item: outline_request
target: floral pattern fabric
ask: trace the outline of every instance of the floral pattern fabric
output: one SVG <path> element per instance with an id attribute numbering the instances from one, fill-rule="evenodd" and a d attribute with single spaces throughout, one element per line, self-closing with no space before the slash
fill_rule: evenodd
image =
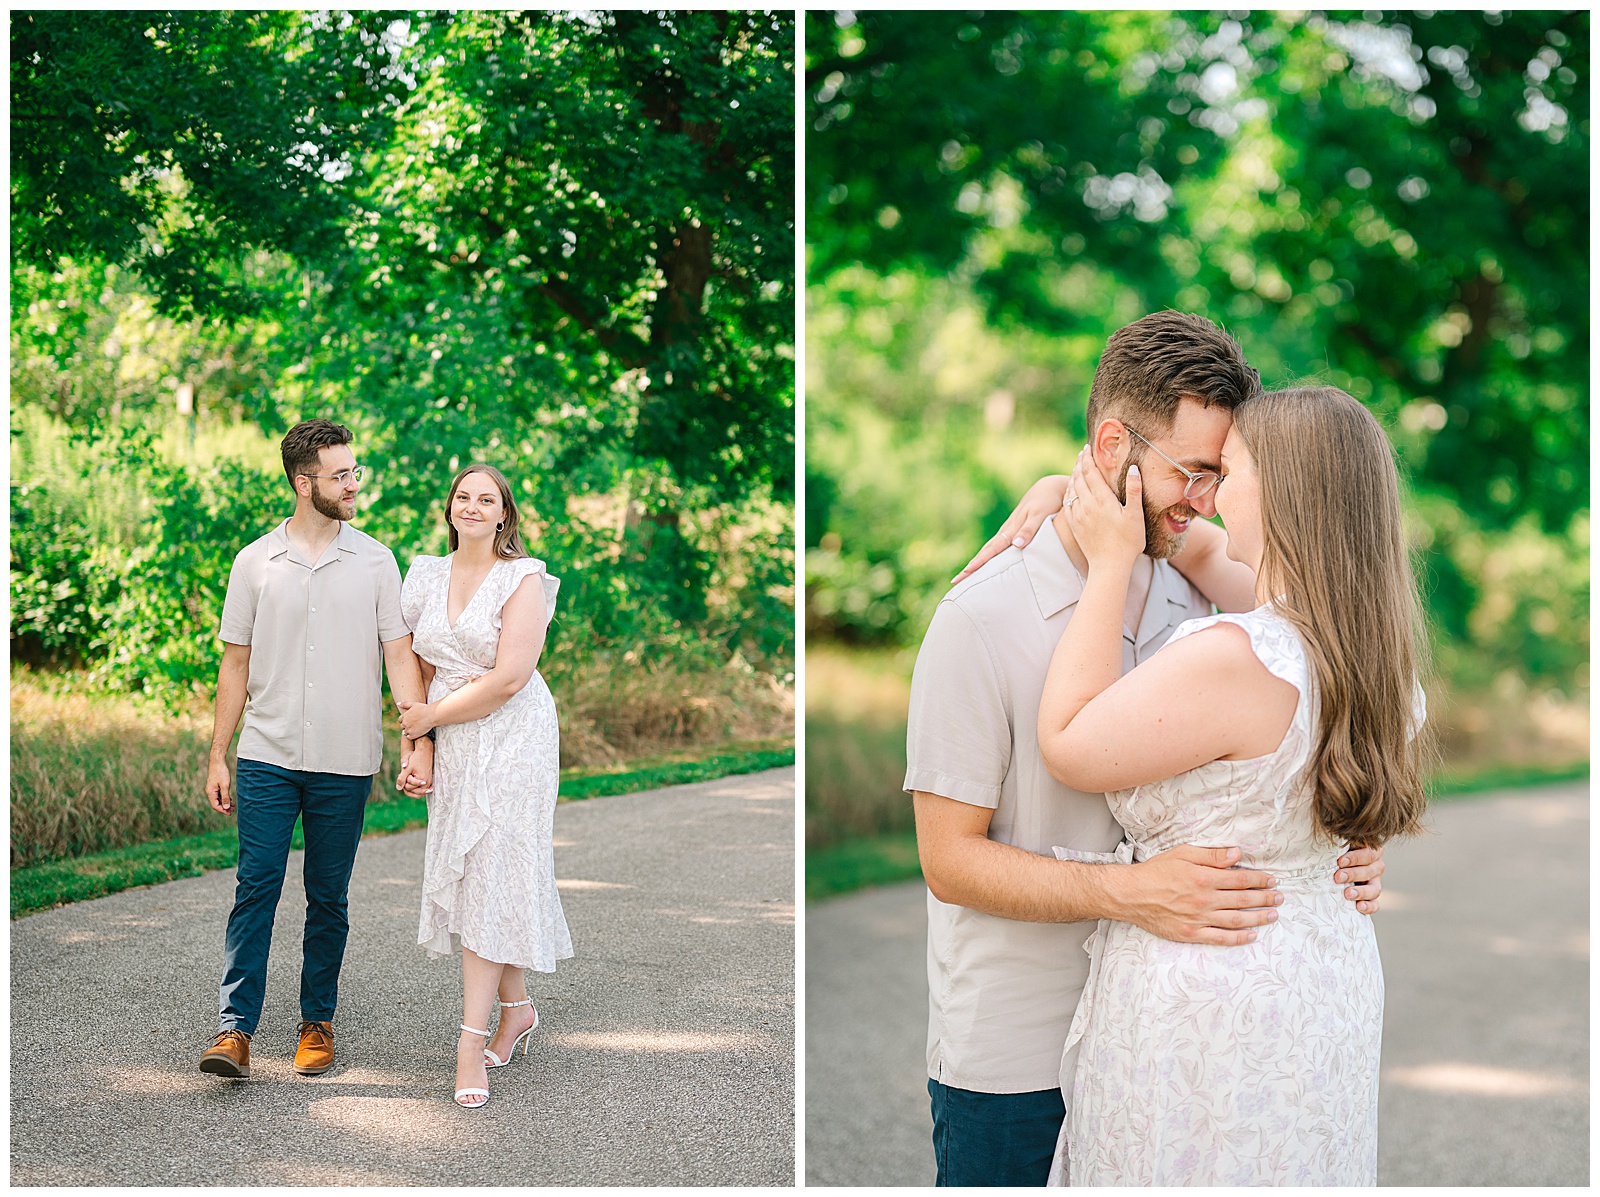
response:
<path id="1" fill-rule="evenodd" d="M 485 959 L 547 973 L 574 953 L 556 885 L 553 856 L 553 820 L 559 781 L 558 724 L 553 697 L 537 671 L 525 687 L 494 712 L 471 723 L 439 726 L 435 732 L 434 792 L 429 797 L 419 944 L 435 955 L 453 954 L 465 946 Z M 452 628 L 447 611 L 451 558 L 416 557 L 402 586 L 401 603 L 417 654 L 436 668 L 427 699 L 432 703 L 491 670 L 497 661 L 503 605 L 527 576 L 540 576 L 550 614 L 560 585 L 535 558 L 496 562 Z"/>
<path id="2" fill-rule="evenodd" d="M 1262 663 L 1301 692 L 1291 725 L 1277 751 L 1256 759 L 1213 762 L 1173 778 L 1106 796 L 1129 838 L 1114 855 L 1055 850 L 1060 859 L 1143 860 L 1180 844 L 1242 847 L 1241 867 L 1270 870 L 1284 898 L 1277 921 L 1260 928 L 1256 942 L 1235 948 L 1170 942 L 1129 924 L 1104 920 L 1086 945 L 1092 967 L 1062 1058 L 1062 1088 L 1068 1107 L 1050 1183 L 1080 1185 L 1374 1185 L 1383 981 L 1373 927 L 1332 879 L 1345 844 L 1328 842 L 1314 828 L 1307 768 L 1315 738 L 1316 700 L 1306 651 L 1295 629 L 1268 605 L 1243 615 L 1226 614 L 1186 622 L 1174 632 L 1173 641 L 1224 621 L 1243 628 Z"/>

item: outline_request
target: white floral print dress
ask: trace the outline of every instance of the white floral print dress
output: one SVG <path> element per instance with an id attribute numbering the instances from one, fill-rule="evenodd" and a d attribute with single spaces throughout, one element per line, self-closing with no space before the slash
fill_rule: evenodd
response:
<path id="1" fill-rule="evenodd" d="M 435 955 L 452 954 L 464 946 L 488 960 L 548 973 L 574 953 L 556 886 L 553 857 L 553 820 L 559 781 L 558 724 L 553 697 L 537 671 L 525 687 L 494 712 L 471 723 L 439 726 L 435 732 L 434 788 L 429 800 L 419 944 Z M 427 698 L 432 703 L 493 669 L 497 658 L 503 605 L 527 577 L 538 574 L 552 615 L 559 584 L 536 558 L 496 562 L 452 628 L 446 614 L 451 558 L 417 556 L 402 586 L 402 610 L 413 635 L 413 649 L 436 670 Z"/>
<path id="2" fill-rule="evenodd" d="M 1268 605 L 1251 612 L 1187 621 L 1174 632 L 1172 641 L 1224 621 L 1243 628 L 1262 663 L 1301 692 L 1291 726 L 1276 752 L 1256 759 L 1212 762 L 1171 779 L 1106 795 L 1128 838 L 1114 856 L 1055 849 L 1061 859 L 1141 860 L 1181 844 L 1242 848 L 1241 866 L 1271 871 L 1284 897 L 1277 922 L 1261 927 L 1256 942 L 1235 948 L 1166 941 L 1130 924 L 1103 920 L 1087 944 L 1092 968 L 1063 1054 L 1062 1083 L 1068 1109 L 1050 1183 L 1080 1185 L 1374 1185 L 1383 981 L 1373 925 L 1332 879 L 1345 844 L 1330 842 L 1315 831 L 1306 771 L 1315 737 L 1316 702 L 1306 652 L 1296 630 Z"/>

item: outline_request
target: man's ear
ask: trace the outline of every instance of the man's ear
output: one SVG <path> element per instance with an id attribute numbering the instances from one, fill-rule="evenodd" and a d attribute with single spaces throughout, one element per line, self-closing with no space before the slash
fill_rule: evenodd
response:
<path id="1" fill-rule="evenodd" d="M 1105 418 L 1093 430 L 1090 444 L 1095 462 L 1108 476 L 1115 477 L 1129 454 L 1131 447 L 1131 438 L 1122 422 L 1114 418 Z"/>

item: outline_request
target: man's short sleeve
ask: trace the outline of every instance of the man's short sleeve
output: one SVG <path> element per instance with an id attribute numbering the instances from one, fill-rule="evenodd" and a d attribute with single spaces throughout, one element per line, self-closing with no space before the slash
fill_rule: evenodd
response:
<path id="1" fill-rule="evenodd" d="M 920 649 L 913 676 L 907 735 L 908 768 L 903 787 L 906 791 L 923 791 L 992 810 L 999 805 L 1002 783 L 1012 755 L 1013 737 L 1008 702 L 989 646 L 972 617 L 948 598 L 939 605 Z"/>
<path id="2" fill-rule="evenodd" d="M 378 565 L 377 598 L 377 618 L 380 641 L 387 642 L 408 636 L 412 633 L 404 617 L 401 606 L 401 578 L 397 563 L 392 553 L 385 549 L 382 560 Z"/>
<path id="3" fill-rule="evenodd" d="M 247 646 L 252 645 L 257 599 L 250 563 L 246 559 L 248 548 L 236 555 L 230 573 L 218 636 L 225 643 Z"/>

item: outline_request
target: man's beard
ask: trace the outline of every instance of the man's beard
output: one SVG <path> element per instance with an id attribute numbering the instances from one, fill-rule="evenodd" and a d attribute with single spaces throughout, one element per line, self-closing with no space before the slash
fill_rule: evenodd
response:
<path id="1" fill-rule="evenodd" d="M 1195 518 L 1196 513 L 1186 499 L 1159 510 L 1153 509 L 1146 496 L 1142 501 L 1146 535 L 1145 555 L 1153 559 L 1167 559 L 1178 555 L 1186 544 L 1187 532 L 1173 533 L 1166 523 L 1166 515 L 1171 514 L 1181 519 Z M 1126 479 L 1129 466 L 1136 463 L 1131 459 L 1124 465 L 1116 483 L 1116 491 L 1119 501 L 1126 502 Z"/>
<path id="2" fill-rule="evenodd" d="M 331 499 L 324 496 L 319 489 L 314 487 L 310 497 L 313 507 L 317 512 L 330 519 L 341 521 L 347 521 L 353 517 L 353 503 L 350 505 L 352 509 L 350 513 L 346 514 L 344 502 L 340 499 Z"/>

